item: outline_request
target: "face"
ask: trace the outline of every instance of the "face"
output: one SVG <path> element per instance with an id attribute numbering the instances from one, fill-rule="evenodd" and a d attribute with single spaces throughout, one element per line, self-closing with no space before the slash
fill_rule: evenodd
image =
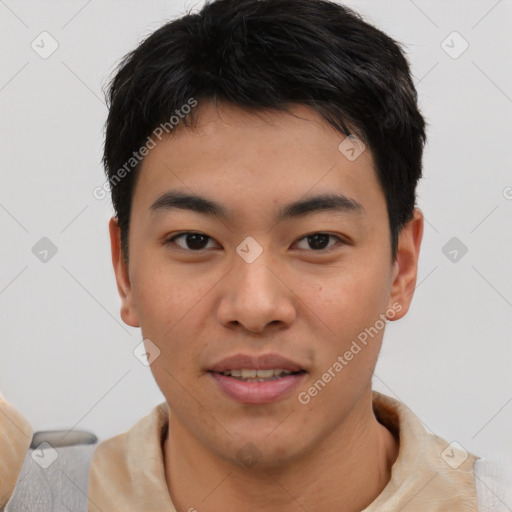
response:
<path id="1" fill-rule="evenodd" d="M 149 353 L 158 354 L 150 368 L 171 410 L 171 428 L 224 459 L 239 465 L 244 457 L 255 458 L 264 466 L 283 464 L 311 452 L 330 435 L 344 431 L 370 413 L 371 377 L 378 356 L 386 319 L 395 320 L 406 314 L 414 287 L 422 227 L 421 213 L 416 209 L 414 219 L 402 230 L 397 260 L 392 261 L 386 204 L 369 148 L 352 161 L 337 148 L 346 137 L 333 129 L 316 113 L 305 106 L 294 106 L 292 115 L 283 112 L 253 113 L 231 106 L 202 104 L 196 129 L 184 129 L 159 142 L 144 159 L 133 194 L 129 238 L 129 266 L 121 258 L 118 225 L 111 220 L 112 254 L 125 323 L 140 327 Z"/>

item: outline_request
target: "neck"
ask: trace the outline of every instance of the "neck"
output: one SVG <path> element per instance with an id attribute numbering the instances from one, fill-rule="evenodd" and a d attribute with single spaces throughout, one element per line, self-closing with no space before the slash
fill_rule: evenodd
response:
<path id="1" fill-rule="evenodd" d="M 398 455 L 398 443 L 390 432 L 376 420 L 372 410 L 370 393 L 361 409 L 365 414 L 355 412 L 345 423 L 327 437 L 306 456 L 284 467 L 256 471 L 252 468 L 241 468 L 212 453 L 171 415 L 167 437 L 164 442 L 164 455 L 166 479 L 172 500 L 178 512 L 190 511 L 229 512 L 240 510 L 251 512 L 269 512 L 278 509 L 282 512 L 317 511 L 333 508 L 347 512 L 360 511 L 373 502 L 390 480 L 392 467 Z"/>

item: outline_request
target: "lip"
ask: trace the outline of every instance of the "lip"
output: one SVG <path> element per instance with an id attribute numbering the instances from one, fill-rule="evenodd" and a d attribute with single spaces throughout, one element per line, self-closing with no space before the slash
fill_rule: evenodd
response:
<path id="1" fill-rule="evenodd" d="M 240 403 L 256 405 L 272 403 L 283 399 L 297 387 L 306 375 L 305 370 L 297 363 L 292 360 L 278 354 L 271 353 L 255 356 L 244 354 L 237 354 L 223 359 L 212 365 L 208 372 L 220 390 L 228 397 Z M 295 373 L 282 377 L 261 382 L 248 382 L 229 376 L 221 374 L 228 370 L 241 370 L 243 369 L 254 369 L 258 370 L 275 369 L 281 369 L 300 373 Z"/>
<path id="2" fill-rule="evenodd" d="M 259 405 L 267 404 L 281 400 L 287 396 L 298 386 L 305 376 L 306 372 L 301 372 L 276 379 L 260 382 L 246 382 L 220 373 L 210 372 L 209 374 L 213 379 L 224 394 L 230 398 L 242 404 Z"/>
<path id="3" fill-rule="evenodd" d="M 245 354 L 237 354 L 223 359 L 212 365 L 209 371 L 219 373 L 230 370 L 254 369 L 258 370 L 273 369 L 281 369 L 293 372 L 303 371 L 304 369 L 297 363 L 278 354 L 272 353 L 257 356 L 253 356 Z"/>

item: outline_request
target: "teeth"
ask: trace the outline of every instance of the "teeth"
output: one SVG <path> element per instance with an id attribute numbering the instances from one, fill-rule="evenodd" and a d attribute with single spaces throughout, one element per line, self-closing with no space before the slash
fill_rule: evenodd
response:
<path id="1" fill-rule="evenodd" d="M 242 369 L 241 372 L 241 376 L 243 379 L 252 378 L 256 377 L 257 373 L 257 370 Z"/>
<path id="2" fill-rule="evenodd" d="M 282 369 L 267 369 L 263 370 L 249 369 L 242 369 L 240 370 L 228 370 L 223 372 L 223 375 L 234 377 L 242 380 L 258 382 L 272 379 L 288 375 L 292 373 L 291 371 Z"/>
<path id="3" fill-rule="evenodd" d="M 270 378 L 274 376 L 274 370 L 270 369 L 266 369 L 268 370 L 259 370 L 255 371 L 256 376 L 259 378 L 263 378 L 265 379 Z M 242 373 L 242 377 L 246 377 L 246 374 L 245 376 L 243 371 Z"/>

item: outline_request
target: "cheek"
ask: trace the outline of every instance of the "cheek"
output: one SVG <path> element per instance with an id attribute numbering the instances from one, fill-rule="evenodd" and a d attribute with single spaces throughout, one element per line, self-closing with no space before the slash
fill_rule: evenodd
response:
<path id="1" fill-rule="evenodd" d="M 304 301 L 315 315 L 319 323 L 323 324 L 326 335 L 337 340 L 336 345 L 347 343 L 361 331 L 375 323 L 381 313 L 385 312 L 388 303 L 389 289 L 387 277 L 381 266 L 360 263 L 356 268 L 345 268 L 335 271 L 320 282 L 311 283 L 303 289 Z"/>
<path id="2" fill-rule="evenodd" d="M 164 262 L 147 260 L 143 265 L 139 265 L 137 273 L 133 276 L 132 287 L 134 301 L 141 323 L 141 328 L 158 332 L 160 336 L 171 329 L 175 331 L 180 324 L 189 322 L 194 315 L 194 309 L 197 309 L 211 287 L 206 281 L 193 276 L 188 277 L 184 274 L 183 270 Z"/>
<path id="3" fill-rule="evenodd" d="M 198 348 L 195 340 L 200 340 L 200 333 L 196 327 L 202 303 L 201 298 L 203 290 L 177 277 L 176 273 L 172 276 L 167 276 L 161 272 L 151 271 L 145 271 L 136 276 L 135 284 L 132 288 L 134 296 L 134 304 L 139 318 L 142 337 L 150 340 L 157 346 L 160 351 L 158 358 L 151 364 L 151 370 L 159 386 L 175 386 L 175 382 L 172 376 L 181 380 L 180 375 L 184 375 L 197 357 Z"/>

